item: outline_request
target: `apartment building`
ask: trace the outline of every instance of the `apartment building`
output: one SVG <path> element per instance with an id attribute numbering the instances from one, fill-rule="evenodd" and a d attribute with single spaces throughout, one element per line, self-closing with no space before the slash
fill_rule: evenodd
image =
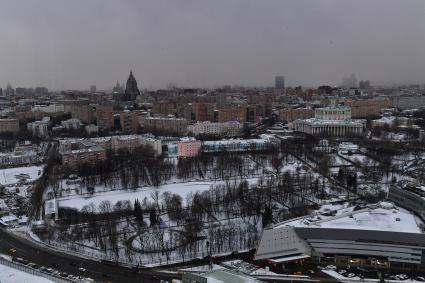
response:
<path id="1" fill-rule="evenodd" d="M 187 134 L 187 128 L 190 123 L 190 121 L 186 119 L 180 118 L 156 117 L 140 117 L 140 123 L 144 130 L 148 132 L 159 132 L 168 134 L 185 135 Z"/>
<path id="2" fill-rule="evenodd" d="M 350 99 L 345 101 L 345 105 L 351 107 L 351 114 L 353 118 L 365 118 L 369 116 L 379 116 L 382 110 L 384 109 L 393 107 L 393 103 L 389 99 L 385 98 L 372 98 L 374 99 L 360 100 L 356 100 Z"/>
<path id="3" fill-rule="evenodd" d="M 0 119 L 0 133 L 15 133 L 19 132 L 19 120 L 17 119 Z"/>
<path id="4" fill-rule="evenodd" d="M 96 121 L 100 131 L 105 131 L 110 130 L 114 128 L 114 115 L 113 106 L 107 105 L 97 105 L 96 108 Z"/>

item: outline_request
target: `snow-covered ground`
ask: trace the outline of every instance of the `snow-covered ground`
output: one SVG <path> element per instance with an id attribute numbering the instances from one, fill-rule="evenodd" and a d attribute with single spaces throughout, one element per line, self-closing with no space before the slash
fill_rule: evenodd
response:
<path id="1" fill-rule="evenodd" d="M 3 283 L 21 283 L 25 282 L 38 283 L 53 283 L 53 281 L 37 276 L 18 270 L 4 265 L 0 264 L 0 282 Z"/>
<path id="2" fill-rule="evenodd" d="M 119 201 L 129 200 L 132 204 L 136 198 L 141 201 L 145 198 L 151 200 L 156 191 L 161 195 L 162 193 L 167 192 L 180 195 L 185 205 L 186 197 L 191 193 L 200 192 L 208 190 L 214 185 L 224 183 L 221 181 L 206 181 L 204 182 L 200 181 L 198 182 L 192 182 L 171 184 L 163 185 L 159 187 L 145 187 L 135 190 L 121 190 L 98 193 L 94 196 L 86 195 L 83 196 L 79 195 L 75 195 L 70 197 L 58 198 L 58 207 L 67 207 L 81 209 L 86 205 L 93 203 L 96 207 L 103 201 L 108 200 L 113 204 Z M 248 179 L 254 184 L 257 180 L 257 178 Z"/>
<path id="3" fill-rule="evenodd" d="M 41 177 L 43 169 L 43 166 L 32 166 L 28 167 L 21 167 L 2 169 L 0 171 L 0 184 L 5 185 L 10 185 L 15 184 L 24 179 L 28 182 L 30 182 L 34 181 L 40 177 Z"/>

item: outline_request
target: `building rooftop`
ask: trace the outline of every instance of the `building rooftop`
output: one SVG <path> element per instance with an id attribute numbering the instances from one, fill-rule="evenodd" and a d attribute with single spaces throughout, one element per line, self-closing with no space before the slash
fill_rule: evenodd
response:
<path id="1" fill-rule="evenodd" d="M 342 105 L 329 105 L 331 106 L 321 107 L 323 108 L 318 108 L 318 110 L 330 111 L 339 110 L 343 110 L 345 111 L 350 110 L 352 109 L 348 106 Z"/>
<path id="2" fill-rule="evenodd" d="M 241 283 L 251 283 L 262 282 L 250 276 L 244 274 L 240 272 L 238 272 L 223 268 L 220 269 L 217 269 L 204 274 L 203 275 L 204 278 L 206 278 L 208 283 L 222 283 L 226 282 Z"/>
<path id="3" fill-rule="evenodd" d="M 350 211 L 334 216 L 327 217 L 322 215 L 318 216 L 309 216 L 303 217 L 277 224 L 274 228 L 278 228 L 284 226 L 318 228 L 337 228 L 342 229 L 365 230 L 400 232 L 415 233 L 423 233 L 420 225 L 424 223 L 411 212 L 402 208 L 396 206 L 389 202 L 382 202 L 378 205 L 372 205 L 363 209 Z"/>
<path id="4" fill-rule="evenodd" d="M 310 119 L 306 119 L 302 120 L 302 121 L 315 125 L 339 125 L 337 124 L 346 125 L 363 125 L 363 120 L 359 119 L 355 119 L 335 120 L 326 120 L 315 118 L 308 118 Z"/>
<path id="5" fill-rule="evenodd" d="M 221 145 L 240 144 L 258 144 L 267 143 L 268 141 L 264 139 L 230 139 L 228 140 L 209 141 L 205 141 L 204 144 L 205 145 Z"/>

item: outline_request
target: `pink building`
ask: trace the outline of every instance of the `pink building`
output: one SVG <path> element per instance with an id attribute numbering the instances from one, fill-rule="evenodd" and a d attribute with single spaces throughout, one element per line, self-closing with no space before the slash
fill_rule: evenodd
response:
<path id="1" fill-rule="evenodd" d="M 177 153 L 178 157 L 190 157 L 197 156 L 199 153 L 201 149 L 201 142 L 199 141 L 194 140 L 192 141 L 182 141 L 177 144 Z"/>

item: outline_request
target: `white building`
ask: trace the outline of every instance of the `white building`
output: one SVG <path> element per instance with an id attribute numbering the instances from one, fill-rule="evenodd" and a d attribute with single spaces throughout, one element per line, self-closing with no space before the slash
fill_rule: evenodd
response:
<path id="1" fill-rule="evenodd" d="M 90 125 L 86 125 L 84 128 L 84 129 L 86 132 L 86 133 L 90 135 L 91 134 L 98 133 L 99 131 L 99 127 L 97 125 L 91 124 Z"/>
<path id="2" fill-rule="evenodd" d="M 47 137 L 48 135 L 48 125 L 50 121 L 50 117 L 44 117 L 41 121 L 37 121 L 30 123 L 27 124 L 28 131 L 29 130 L 32 134 L 33 136 L 42 137 Z"/>
<path id="3" fill-rule="evenodd" d="M 39 162 L 39 158 L 36 152 L 34 151 L 30 150 L 28 151 L 22 152 L 4 153 L 0 153 L 0 165 L 3 166 L 16 166 L 21 165 L 34 164 Z"/>
<path id="4" fill-rule="evenodd" d="M 359 146 L 355 144 L 348 142 L 343 142 L 339 144 L 338 149 L 339 153 L 344 154 L 351 154 L 358 153 L 359 151 Z"/>
<path id="5" fill-rule="evenodd" d="M 81 122 L 80 120 L 75 118 L 72 118 L 61 122 L 62 126 L 66 129 L 77 130 L 81 127 Z"/>
<path id="6" fill-rule="evenodd" d="M 374 120 L 371 121 L 371 125 L 373 128 L 376 127 L 383 127 L 386 125 L 390 127 L 395 126 L 411 126 L 414 124 L 414 120 L 406 117 L 386 116 L 381 117 L 381 118 Z"/>
<path id="7" fill-rule="evenodd" d="M 253 139 L 230 139 L 214 141 L 207 141 L 203 142 L 202 147 L 202 152 L 221 152 L 225 151 L 234 152 L 239 152 L 258 151 L 267 150 L 273 148 L 278 143 L 277 139 L 270 135 L 262 135 L 261 138 Z"/>
<path id="8" fill-rule="evenodd" d="M 363 135 L 365 127 L 366 121 L 357 119 L 358 120 L 351 119 L 351 108 L 346 106 L 328 106 L 330 107 L 319 108 L 315 110 L 315 117 L 307 119 L 294 121 L 291 126 L 293 130 L 313 135 L 338 136 Z"/>
<path id="9" fill-rule="evenodd" d="M 46 113 L 50 113 L 63 112 L 65 111 L 64 106 L 63 104 L 52 104 L 48 105 L 34 105 L 31 110 L 34 111 L 32 112 L 38 111 Z"/>
<path id="10" fill-rule="evenodd" d="M 199 122 L 195 124 L 188 126 L 188 133 L 195 136 L 201 135 L 214 136 L 219 136 L 234 137 L 242 135 L 242 125 L 238 122 L 217 123 L 213 123 L 208 121 L 204 122 Z"/>

